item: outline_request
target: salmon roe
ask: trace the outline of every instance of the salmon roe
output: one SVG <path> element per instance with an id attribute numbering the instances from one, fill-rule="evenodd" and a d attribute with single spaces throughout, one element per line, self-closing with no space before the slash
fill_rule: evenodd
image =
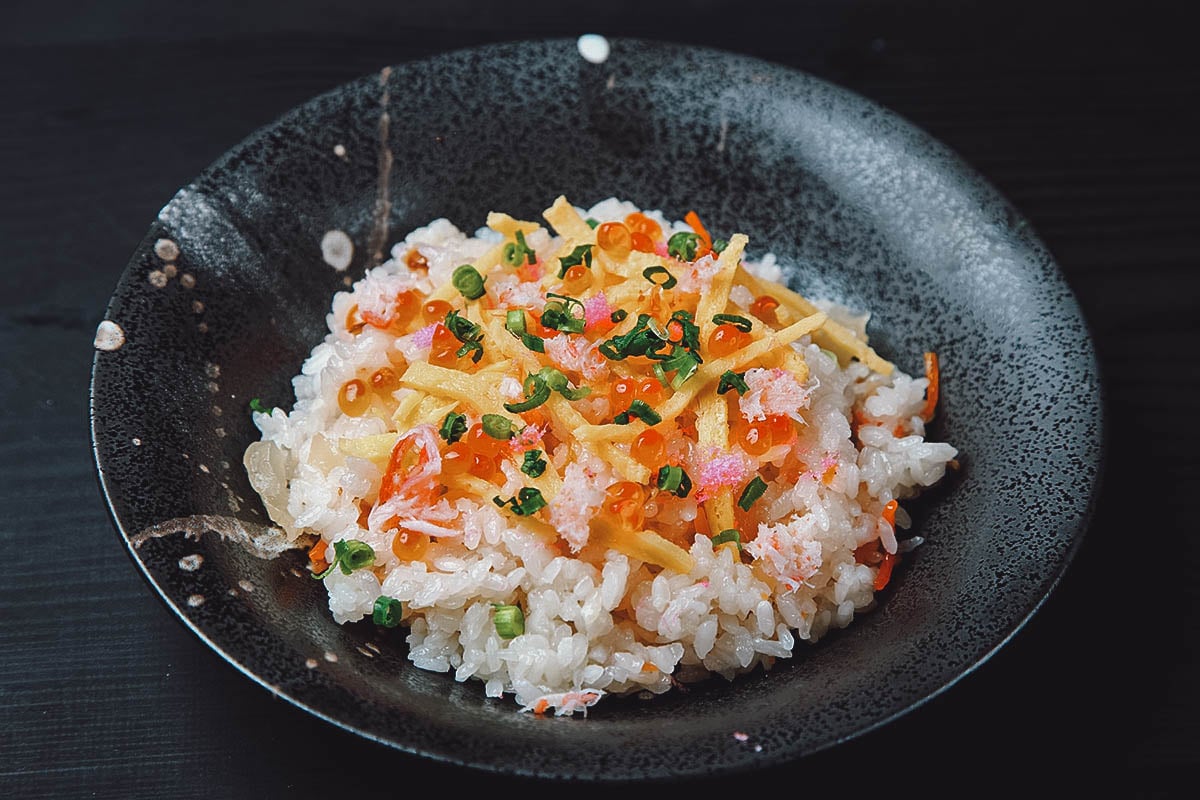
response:
<path id="1" fill-rule="evenodd" d="M 563 283 L 563 288 L 571 293 L 577 293 L 590 286 L 592 282 L 590 270 L 581 264 L 577 264 L 568 268 L 564 274 Z"/>
<path id="2" fill-rule="evenodd" d="M 399 388 L 399 379 L 395 371 L 389 367 L 382 367 L 371 374 L 369 381 L 371 387 L 375 392 L 383 394 L 390 393 Z"/>
<path id="3" fill-rule="evenodd" d="M 475 423 L 468 430 L 461 441 L 465 443 L 472 453 L 483 455 L 492 460 L 503 453 L 508 447 L 507 441 L 494 438 L 485 432 L 481 423 Z"/>
<path id="4" fill-rule="evenodd" d="M 791 418 L 785 415 L 769 415 L 766 420 L 769 425 L 772 438 L 772 446 L 783 445 L 789 445 L 795 440 L 797 435 L 795 423 Z"/>
<path id="5" fill-rule="evenodd" d="M 665 397 L 665 388 L 657 378 L 653 377 L 647 377 L 638 381 L 634 390 L 634 398 L 641 400 L 653 408 L 661 403 Z"/>
<path id="6" fill-rule="evenodd" d="M 631 378 L 621 378 L 613 382 L 610 391 L 610 399 L 611 409 L 614 414 L 619 413 L 628 409 L 632 400 L 636 398 L 636 393 L 638 382 Z"/>
<path id="7" fill-rule="evenodd" d="M 461 346 L 461 342 L 441 323 L 437 323 L 434 329 L 429 358 L 429 363 L 436 366 L 448 367 L 455 366 L 458 360 L 456 353 Z"/>
<path id="8" fill-rule="evenodd" d="M 639 212 L 634 212 L 625 217 L 625 224 L 632 233 L 636 234 L 640 234 L 648 238 L 651 242 L 651 247 L 653 247 L 653 242 L 662 238 L 662 230 L 660 225 L 643 213 Z"/>
<path id="9" fill-rule="evenodd" d="M 605 222 L 598 227 L 596 233 L 598 246 L 607 253 L 614 258 L 621 259 L 626 258 L 632 250 L 632 234 L 627 226 L 619 222 Z"/>
<path id="10" fill-rule="evenodd" d="M 772 296 L 768 295 L 763 295 L 756 298 L 751 304 L 749 308 L 750 313 L 763 321 L 772 323 L 777 321 L 776 313 L 776 309 L 780 306 L 780 302 Z"/>
<path id="11" fill-rule="evenodd" d="M 734 325 L 729 323 L 722 323 L 716 327 L 710 335 L 708 341 L 708 351 L 714 357 L 719 358 L 733 353 L 749 344 L 752 340 L 750 334 L 742 331 Z"/>
<path id="12" fill-rule="evenodd" d="M 427 272 L 429 267 L 428 260 L 415 248 L 409 251 L 405 258 L 405 263 L 410 269 Z"/>
<path id="13" fill-rule="evenodd" d="M 736 443 L 747 453 L 754 456 L 760 456 L 771 448 L 773 439 L 770 425 L 765 421 L 758 421 L 738 426 L 735 430 Z"/>
<path id="14" fill-rule="evenodd" d="M 665 437 L 653 428 L 648 428 L 637 436 L 631 446 L 630 455 L 636 460 L 646 466 L 653 468 L 665 464 L 667 448 Z"/>
<path id="15" fill-rule="evenodd" d="M 462 440 L 449 445 L 442 454 L 442 473 L 448 475 L 456 475 L 467 472 L 472 462 L 473 453 L 468 445 Z"/>
<path id="16" fill-rule="evenodd" d="M 620 520 L 626 527 L 634 529 L 641 529 L 645 521 L 645 491 L 640 484 L 630 481 L 619 481 L 607 487 L 604 505 L 604 509 Z"/>
<path id="17" fill-rule="evenodd" d="M 402 561 L 412 561 L 420 559 L 428 549 L 430 545 L 430 537 L 426 534 L 414 531 L 400 530 L 396 534 L 392 541 L 391 548 L 394 555 Z"/>
<path id="18" fill-rule="evenodd" d="M 631 248 L 635 251 L 649 253 L 655 252 L 655 245 L 654 240 L 647 235 L 636 231 L 631 234 Z"/>
<path id="19" fill-rule="evenodd" d="M 342 412 L 350 416 L 361 416 L 370 406 L 370 397 L 366 385 L 362 380 L 356 378 L 345 382 L 339 390 L 337 397 L 338 405 Z"/>
<path id="20" fill-rule="evenodd" d="M 425 303 L 422 309 L 422 313 L 424 320 L 428 323 L 444 320 L 447 314 L 453 310 L 453 306 L 448 302 L 440 299 L 433 299 Z"/>

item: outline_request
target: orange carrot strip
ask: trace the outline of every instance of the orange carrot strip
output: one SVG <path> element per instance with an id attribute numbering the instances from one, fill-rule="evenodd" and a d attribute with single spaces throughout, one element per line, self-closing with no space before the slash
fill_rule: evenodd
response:
<path id="1" fill-rule="evenodd" d="M 892 498 L 885 506 L 882 512 L 882 517 L 888 524 L 894 528 L 895 524 L 895 516 L 898 505 L 898 501 Z"/>
<path id="2" fill-rule="evenodd" d="M 711 249 L 712 240 L 711 236 L 705 227 L 701 222 L 696 212 L 692 210 L 685 215 L 684 219 L 701 238 L 707 249 Z"/>
<path id="3" fill-rule="evenodd" d="M 898 555 L 885 552 L 874 581 L 874 590 L 879 591 L 885 588 L 890 580 L 894 566 L 898 560 Z"/>
<path id="4" fill-rule="evenodd" d="M 929 382 L 926 392 L 926 401 L 921 413 L 922 420 L 927 421 L 932 419 L 939 397 L 939 363 L 937 354 L 933 352 L 925 352 L 924 357 L 925 372 Z"/>
<path id="5" fill-rule="evenodd" d="M 327 544 L 324 539 L 320 539 L 308 552 L 309 559 L 312 564 L 314 572 L 322 572 L 328 567 L 328 563 L 325 558 L 327 548 Z"/>

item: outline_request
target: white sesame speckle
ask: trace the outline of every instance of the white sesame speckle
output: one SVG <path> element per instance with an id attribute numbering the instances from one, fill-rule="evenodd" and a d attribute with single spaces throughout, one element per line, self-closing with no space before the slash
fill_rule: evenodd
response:
<path id="1" fill-rule="evenodd" d="M 177 274 L 178 271 L 176 265 L 172 263 L 167 263 L 163 268 L 163 272 L 168 279 L 174 278 Z"/>
<path id="2" fill-rule="evenodd" d="M 744 742 L 748 741 L 749 737 L 746 733 L 740 731 L 736 731 L 732 734 L 734 739 L 740 742 Z"/>
<path id="3" fill-rule="evenodd" d="M 200 471 L 206 474 L 209 474 L 210 472 L 209 468 L 205 465 L 200 463 L 199 467 Z"/>
<path id="4" fill-rule="evenodd" d="M 165 261 L 174 261 L 179 257 L 180 253 L 179 247 L 173 240 L 162 238 L 157 240 L 154 246 L 154 251 L 157 256 Z"/>
<path id="5" fill-rule="evenodd" d="M 364 647 L 358 646 L 355 648 L 358 652 L 366 657 L 373 658 L 375 657 L 374 653 Z"/>
<path id="6" fill-rule="evenodd" d="M 141 446 L 142 442 L 142 440 L 141 439 L 137 437 L 133 437 L 131 441 L 136 446 Z"/>
<path id="7" fill-rule="evenodd" d="M 230 597 L 238 597 L 240 592 L 235 588 L 230 588 L 227 593 Z"/>
<path id="8" fill-rule="evenodd" d="M 179 559 L 178 564 L 179 568 L 184 571 L 193 572 L 199 569 L 203 562 L 203 557 L 199 554 L 190 554 Z"/>
<path id="9" fill-rule="evenodd" d="M 381 654 L 381 650 L 377 645 L 372 642 L 367 642 L 366 647 L 372 651 L 377 654 Z"/>
<path id="10" fill-rule="evenodd" d="M 577 44 L 580 55 L 590 63 L 599 64 L 607 60 L 610 53 L 610 46 L 608 41 L 604 36 L 596 34 L 586 34 L 579 37 Z"/>
<path id="11" fill-rule="evenodd" d="M 150 284 L 156 288 L 164 288 L 168 282 L 168 277 L 163 271 L 155 269 L 149 273 L 148 278 Z"/>
<path id="12" fill-rule="evenodd" d="M 195 314 L 200 314 L 204 312 L 205 308 L 204 304 L 201 301 L 197 300 L 192 302 L 192 309 Z"/>
<path id="13" fill-rule="evenodd" d="M 214 432 L 218 437 L 222 438 L 226 436 L 226 430 L 222 427 L 215 427 Z"/>
<path id="14" fill-rule="evenodd" d="M 238 581 L 238 585 L 241 589 L 247 593 L 252 593 L 255 591 L 255 587 L 253 583 L 246 579 L 242 579 Z"/>
<path id="15" fill-rule="evenodd" d="M 347 153 L 346 148 L 341 144 L 339 143 L 334 146 L 333 150 L 334 154 L 340 158 L 345 158 Z"/>
<path id="16" fill-rule="evenodd" d="M 205 601 L 205 597 L 200 594 L 191 594 L 186 601 L 188 606 L 194 608 L 201 606 Z"/>
<path id="17" fill-rule="evenodd" d="M 191 273 L 183 273 L 180 278 L 180 282 L 183 287 L 189 289 L 194 288 L 196 283 L 195 278 Z"/>
<path id="18" fill-rule="evenodd" d="M 327 651 L 324 653 L 324 657 L 327 662 L 334 663 L 338 662 L 338 658 L 337 654 L 331 651 Z"/>
<path id="19" fill-rule="evenodd" d="M 350 238 L 344 231 L 334 229 L 325 233 L 321 241 L 321 249 L 324 260 L 337 271 L 345 271 L 349 266 L 353 257 L 354 245 Z"/>
<path id="20" fill-rule="evenodd" d="M 205 364 L 205 373 L 207 377 L 214 379 L 218 378 L 220 374 L 220 369 L 219 365 L 209 362 Z"/>
<path id="21" fill-rule="evenodd" d="M 110 320 L 103 320 L 98 325 L 94 340 L 94 347 L 99 350 L 106 351 L 116 351 L 125 343 L 125 335 L 121 327 Z"/>
<path id="22" fill-rule="evenodd" d="M 317 668 L 318 664 L 317 660 L 312 658 L 308 658 L 305 662 L 306 667 L 311 670 Z"/>
<path id="23" fill-rule="evenodd" d="M 206 383 L 206 387 L 207 391 L 214 394 L 219 392 L 220 388 L 218 384 L 214 381 L 210 381 Z"/>
<path id="24" fill-rule="evenodd" d="M 209 328 L 206 322 L 200 322 L 197 326 L 197 330 L 201 333 L 207 333 Z"/>

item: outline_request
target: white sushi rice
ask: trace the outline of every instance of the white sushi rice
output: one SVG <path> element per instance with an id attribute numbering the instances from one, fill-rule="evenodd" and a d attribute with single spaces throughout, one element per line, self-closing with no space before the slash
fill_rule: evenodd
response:
<path id="1" fill-rule="evenodd" d="M 455 535 L 439 537 L 423 560 L 402 563 L 390 550 L 390 537 L 360 527 L 358 502 L 378 486 L 382 470 L 370 461 L 340 454 L 337 440 L 387 432 L 381 419 L 343 415 L 336 401 L 340 385 L 357 374 L 387 366 L 390 346 L 419 359 L 419 347 L 368 326 L 355 336 L 345 330 L 346 313 L 355 302 L 365 309 L 383 293 L 415 288 L 427 292 L 449 279 L 453 267 L 469 262 L 495 243 L 498 234 L 486 229 L 469 235 L 442 218 L 412 232 L 392 249 L 392 258 L 333 299 L 326 338 L 316 346 L 294 380 L 294 410 L 253 414 L 263 439 L 247 451 L 246 466 L 272 517 L 292 538 L 313 533 L 329 543 L 356 538 L 373 546 L 377 570 L 333 571 L 325 579 L 331 616 L 340 624 L 369 618 L 381 594 L 401 601 L 412 663 L 423 669 L 449 673 L 458 681 L 477 680 L 491 698 L 512 695 L 521 708 L 565 714 L 584 710 L 606 694 L 667 692 L 673 685 L 717 675 L 729 678 L 791 656 L 799 642 L 813 643 L 873 606 L 875 568 L 855 561 L 855 549 L 878 538 L 890 553 L 902 544 L 877 512 L 882 502 L 907 498 L 940 480 L 957 451 L 948 444 L 925 441 L 921 413 L 927 381 L 897 372 L 885 377 L 854 361 L 844 368 L 806 337 L 793 344 L 810 366 L 807 409 L 796 446 L 824 454 L 820 467 L 801 475 L 795 485 L 771 485 L 763 497 L 769 520 L 746 546 L 747 560 L 699 535 L 689 549 L 695 565 L 689 574 L 671 573 L 609 550 L 601 567 L 560 553 L 495 505 L 462 499 L 450 511 Z M 572 478 L 569 464 L 564 487 L 576 486 L 569 503 L 550 504 L 550 519 L 565 535 L 599 503 L 608 481 L 600 463 L 593 478 Z M 493 604 L 519 604 L 525 612 L 524 634 L 505 640 L 492 623 Z M 579 213 L 603 221 L 622 219 L 637 206 L 610 198 Z M 865 319 L 829 302 L 821 308 L 865 338 Z M 865 398 L 865 409 L 877 423 L 858 430 L 861 447 L 852 439 L 851 409 Z M 770 253 L 746 267 L 770 280 L 782 274 Z M 410 272 L 403 258 L 415 247 L 429 263 L 428 276 Z M 654 211 L 644 211 L 668 232 L 691 229 Z M 691 519 L 697 514 L 695 500 L 684 500 L 670 511 Z M 549 233 L 529 236 L 534 248 L 551 246 Z M 735 291 L 731 299 L 745 308 L 753 298 Z M 837 468 L 831 481 L 821 479 L 830 466 Z"/>

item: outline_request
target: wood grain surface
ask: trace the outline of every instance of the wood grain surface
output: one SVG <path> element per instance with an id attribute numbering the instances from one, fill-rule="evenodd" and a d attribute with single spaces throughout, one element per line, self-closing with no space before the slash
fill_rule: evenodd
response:
<path id="1" fill-rule="evenodd" d="M 809 70 L 891 108 L 954 148 L 1022 209 L 1059 261 L 1092 327 L 1102 366 L 1109 426 L 1107 470 L 1094 524 L 1072 567 L 1050 600 L 1004 648 L 951 689 L 890 725 L 799 763 L 746 776 L 680 783 L 689 794 L 722 797 L 778 783 L 796 796 L 835 791 L 861 796 L 991 796 L 1006 784 L 1036 798 L 1062 786 L 1104 797 L 1192 796 L 1200 757 L 1200 427 L 1195 422 L 1200 384 L 1200 240 L 1196 114 L 1200 76 L 1190 30 L 1168 4 L 917 2 L 611 2 L 584 12 L 553 2 L 411 4 L 401 2 L 179 3 L 117 0 L 101 4 L 41 2 L 6 9 L 0 44 L 0 338 L 0 798 L 215 798 L 402 797 L 431 781 L 447 785 L 438 796 L 467 797 L 484 790 L 558 792 L 563 786 L 480 774 L 404 756 L 340 731 L 274 698 L 230 667 L 174 619 L 138 574 L 113 530 L 94 473 L 86 410 L 93 335 L 126 260 L 163 203 L 224 150 L 299 102 L 381 66 L 483 42 L 594 31 L 717 46 Z M 601 794 L 597 787 L 571 786 L 570 794 Z M 621 788 L 648 796 L 662 786 Z"/>

